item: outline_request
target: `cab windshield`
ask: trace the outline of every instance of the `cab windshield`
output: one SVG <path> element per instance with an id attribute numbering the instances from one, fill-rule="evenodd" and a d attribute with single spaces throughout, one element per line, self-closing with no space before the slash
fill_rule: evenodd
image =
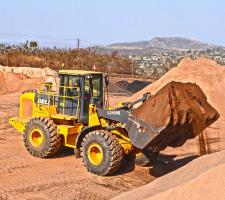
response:
<path id="1" fill-rule="evenodd" d="M 90 99 L 93 99 L 93 103 L 98 107 L 103 107 L 103 89 L 102 76 L 101 74 L 97 75 L 96 76 L 95 74 L 90 77 L 85 79 L 85 93 L 89 93 L 90 95 Z"/>

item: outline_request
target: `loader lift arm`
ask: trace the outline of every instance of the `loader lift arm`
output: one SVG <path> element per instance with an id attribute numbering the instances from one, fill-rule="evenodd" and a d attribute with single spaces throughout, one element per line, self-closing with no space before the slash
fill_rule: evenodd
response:
<path id="1" fill-rule="evenodd" d="M 142 95 L 144 96 L 143 97 L 132 102 L 123 102 L 121 107 L 116 108 L 115 110 L 128 110 L 133 108 L 133 106 L 139 103 L 146 101 L 151 95 L 150 93 L 146 93 Z"/>

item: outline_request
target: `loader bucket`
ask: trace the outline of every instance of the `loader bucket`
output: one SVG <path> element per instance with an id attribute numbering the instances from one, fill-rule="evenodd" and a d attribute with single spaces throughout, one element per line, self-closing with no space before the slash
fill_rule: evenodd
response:
<path id="1" fill-rule="evenodd" d="M 128 121 L 125 125 L 125 129 L 127 130 L 129 138 L 130 138 L 132 144 L 136 147 L 140 149 L 144 149 L 153 139 L 160 131 L 160 129 L 157 129 L 149 124 L 148 124 L 141 120 L 131 114 L 129 114 Z"/>
<path id="2" fill-rule="evenodd" d="M 189 139 L 193 138 L 202 132 L 206 128 L 216 121 L 219 117 L 219 113 L 208 103 L 207 98 L 199 86 L 195 84 L 190 83 L 170 82 L 147 100 L 140 106 L 132 111 L 129 116 L 128 121 L 125 126 L 133 145 L 141 149 L 146 147 L 151 149 L 154 151 L 159 151 L 164 149 L 168 146 L 174 147 L 178 147 L 184 144 Z"/>

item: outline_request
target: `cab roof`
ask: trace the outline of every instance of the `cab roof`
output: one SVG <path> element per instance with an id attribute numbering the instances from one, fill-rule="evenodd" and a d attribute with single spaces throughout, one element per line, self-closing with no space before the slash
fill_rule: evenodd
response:
<path id="1" fill-rule="evenodd" d="M 76 75 L 82 75 L 97 74 L 103 74 L 103 72 L 90 71 L 82 70 L 59 70 L 59 74 L 63 74 Z"/>

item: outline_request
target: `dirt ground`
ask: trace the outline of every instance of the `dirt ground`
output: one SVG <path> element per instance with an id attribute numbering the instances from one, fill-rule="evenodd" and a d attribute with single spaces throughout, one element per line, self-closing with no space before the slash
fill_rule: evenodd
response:
<path id="1" fill-rule="evenodd" d="M 186 155 L 176 160 L 174 160 L 175 155 L 161 155 L 158 160 L 157 164 L 155 168 L 144 168 L 132 166 L 129 162 L 125 162 L 119 172 L 113 176 L 107 177 L 100 177 L 87 172 L 84 167 L 81 159 L 76 159 L 72 149 L 62 148 L 58 154 L 54 157 L 49 159 L 41 159 L 32 157 L 26 150 L 22 141 L 22 135 L 17 132 L 14 128 L 9 125 L 8 120 L 9 117 L 17 115 L 19 110 L 19 94 L 9 94 L 0 96 L 0 199 L 21 199 L 25 200 L 32 199 L 44 200 L 49 199 L 109 199 L 122 193 L 146 184 L 158 177 L 163 175 L 186 164 L 197 156 Z"/>

